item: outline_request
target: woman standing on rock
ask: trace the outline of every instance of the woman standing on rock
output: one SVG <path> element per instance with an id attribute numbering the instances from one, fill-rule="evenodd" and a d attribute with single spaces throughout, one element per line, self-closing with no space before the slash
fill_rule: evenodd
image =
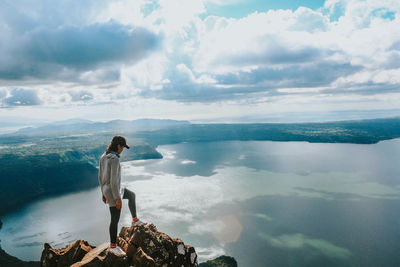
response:
<path id="1" fill-rule="evenodd" d="M 102 199 L 104 203 L 108 202 L 111 216 L 111 222 L 109 227 L 110 241 L 110 250 L 118 254 L 124 254 L 124 252 L 116 243 L 118 226 L 122 205 L 122 199 L 129 199 L 128 204 L 132 217 L 132 225 L 138 225 L 143 223 L 137 218 L 136 212 L 135 193 L 122 186 L 121 188 L 121 176 L 120 155 L 124 148 L 130 148 L 127 144 L 125 138 L 121 136 L 114 136 L 109 146 L 100 158 L 99 165 L 99 171 L 98 178 L 102 193 Z"/>

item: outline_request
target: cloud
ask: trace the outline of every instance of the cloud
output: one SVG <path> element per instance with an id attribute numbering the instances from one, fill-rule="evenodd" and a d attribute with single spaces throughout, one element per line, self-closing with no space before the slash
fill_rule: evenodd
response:
<path id="1" fill-rule="evenodd" d="M 6 97 L 7 95 L 7 91 L 4 89 L 0 89 L 0 99 Z"/>
<path id="2" fill-rule="evenodd" d="M 317 42 L 316 38 L 312 33 L 318 28 L 323 28 L 327 27 L 327 18 L 307 8 L 300 8 L 296 11 L 284 10 L 270 11 L 263 13 L 254 13 L 242 19 L 229 19 L 214 17 L 210 17 L 205 20 L 205 28 L 199 37 L 199 45 L 194 57 L 193 65 L 196 71 L 201 71 L 210 70 L 216 72 L 231 71 L 240 69 L 244 67 L 256 67 L 260 65 L 283 64 L 298 64 L 310 62 L 322 57 L 326 57 L 332 55 L 336 50 L 322 45 Z M 309 23 L 309 17 L 318 17 L 318 22 Z"/>
<path id="3" fill-rule="evenodd" d="M 399 84 L 398 75 L 400 53 L 398 49 L 399 38 L 395 31 L 400 25 L 400 19 L 386 14 L 391 12 L 396 15 L 400 9 L 397 3 L 392 5 L 375 1 L 365 1 L 361 4 L 356 1 L 328 1 L 323 9 L 317 11 L 302 7 L 294 11 L 288 10 L 270 10 L 266 12 L 256 12 L 243 18 L 237 19 L 209 16 L 202 20 L 193 19 L 182 35 L 178 47 L 170 53 L 175 55 L 168 58 L 163 77 L 150 86 L 158 90 L 141 89 L 140 96 L 182 102 L 205 102 L 238 101 L 264 98 L 264 101 L 271 101 L 271 97 L 289 95 L 303 95 L 327 96 L 334 101 L 334 96 L 358 95 L 360 100 L 365 96 L 372 96 L 380 93 L 395 92 L 394 87 Z M 343 12 L 337 21 L 331 20 L 332 13 L 338 7 L 344 7 Z"/>
<path id="4" fill-rule="evenodd" d="M 260 67 L 256 69 L 248 71 L 241 71 L 233 73 L 218 75 L 216 77 L 218 81 L 222 84 L 230 85 L 235 84 L 244 84 L 248 87 L 259 84 L 263 85 L 267 88 L 289 88 L 326 86 L 341 76 L 352 73 L 360 69 L 359 67 L 332 61 L 320 61 L 313 64 L 300 65 L 296 64 L 282 68 L 264 67 Z"/>
<path id="5" fill-rule="evenodd" d="M 103 62 L 136 60 L 144 55 L 149 49 L 154 48 L 157 42 L 156 36 L 147 30 L 142 28 L 137 28 L 133 29 L 113 22 L 103 24 L 96 24 L 83 27 L 64 27 L 60 29 L 44 29 L 36 30 L 27 34 L 25 45 L 25 58 L 32 58 L 35 62 L 52 63 L 74 68 L 89 68 Z"/>
<path id="6" fill-rule="evenodd" d="M 389 94 L 395 97 L 399 82 L 400 38 L 396 31 L 400 26 L 400 2 L 395 0 L 383 1 L 327 0 L 324 6 L 316 10 L 300 7 L 296 10 L 266 10 L 253 13 L 241 18 L 210 16 L 206 8 L 211 5 L 225 6 L 232 3 L 224 0 L 163 0 L 155 1 L 137 0 L 100 1 L 88 0 L 85 4 L 61 0 L 57 2 L 46 0 L 39 3 L 29 0 L 7 1 L 0 10 L 0 79 L 4 88 L 22 88 L 35 91 L 40 86 L 40 98 L 43 105 L 75 105 L 117 102 L 124 100 L 124 104 L 134 106 L 140 103 L 173 103 L 177 102 L 209 105 L 254 103 L 267 105 L 283 103 L 285 111 L 289 102 L 302 107 L 315 105 L 316 100 L 320 105 L 342 103 L 359 103 L 359 107 L 375 99 L 382 106 Z"/>
<path id="7" fill-rule="evenodd" d="M 22 88 L 15 88 L 10 90 L 9 94 L 10 95 L 4 98 L 3 99 L 3 105 L 7 107 L 8 106 L 29 106 L 40 105 L 42 101 L 40 99 L 38 96 L 37 91 L 24 89 Z"/>
<path id="8" fill-rule="evenodd" d="M 84 90 L 83 91 L 73 92 L 69 92 L 69 93 L 71 96 L 71 101 L 82 101 L 84 102 L 89 101 L 93 99 L 93 94 L 91 92 Z"/>
<path id="9" fill-rule="evenodd" d="M 296 17 L 295 23 L 288 29 L 299 31 L 306 31 L 310 32 L 325 31 L 328 29 L 329 25 L 329 18 L 325 16 L 320 12 L 309 9 L 309 8 L 300 7 L 294 12 L 294 16 Z"/>
<path id="10" fill-rule="evenodd" d="M 159 18 L 163 23 L 163 30 L 170 33 L 184 33 L 182 29 L 189 26 L 193 21 L 197 19 L 199 14 L 205 13 L 206 11 L 204 4 L 202 0 L 193 0 L 189 1 L 185 0 L 158 0 L 160 7 L 157 11 Z"/>
<path id="11" fill-rule="evenodd" d="M 68 71 L 81 70 L 94 70 L 106 64 L 121 63 L 131 64 L 139 60 L 144 57 L 151 51 L 157 47 L 160 40 L 158 36 L 151 32 L 143 28 L 133 28 L 121 25 L 114 22 L 109 22 L 104 24 L 95 24 L 87 26 L 78 27 L 74 26 L 65 26 L 57 28 L 41 28 L 35 29 L 26 33 L 20 38 L 14 39 L 15 43 L 15 47 L 9 49 L 10 57 L 2 60 L 0 70 L 0 78 L 7 79 L 20 79 L 26 77 L 34 77 L 47 78 L 56 76 L 60 79 L 60 74 L 68 74 Z"/>
<path id="12" fill-rule="evenodd" d="M 180 163 L 184 165 L 191 164 L 195 164 L 198 162 L 190 160 L 186 159 L 188 160 L 182 160 Z"/>
<path id="13" fill-rule="evenodd" d="M 4 1 L 0 9 L 0 79 L 9 84 L 15 81 L 19 81 L 18 86 L 25 86 L 32 81 L 36 83 L 72 82 L 76 84 L 104 84 L 104 82 L 119 82 L 121 69 L 127 65 L 133 65 L 158 49 L 162 42 L 162 36 L 144 25 L 130 24 L 123 20 L 118 20 L 118 14 L 115 10 L 116 2 L 88 0 L 83 3 L 63 0 L 59 1 L 52 1 L 46 0 L 38 2 L 29 0 Z M 133 8 L 139 9 L 145 1 L 136 1 L 135 6 L 131 4 L 125 7 L 125 13 L 129 13 Z M 135 18 L 140 17 L 135 13 Z"/>
<path id="14" fill-rule="evenodd" d="M 316 59 L 308 64 L 299 64 L 293 63 L 294 59 L 289 57 L 292 62 L 284 66 L 276 67 L 269 64 L 259 64 L 256 68 L 248 70 L 245 68 L 241 70 L 222 73 L 197 73 L 184 64 L 179 64 L 174 67 L 170 67 L 167 74 L 168 80 L 159 84 L 160 90 L 144 90 L 139 94 L 144 97 L 151 97 L 182 102 L 216 102 L 248 99 L 261 97 L 259 95 L 268 96 L 285 95 L 296 91 L 289 88 L 320 88 L 329 86 L 339 78 L 355 73 L 362 68 L 358 66 L 353 66 L 349 63 L 337 62 L 330 60 Z M 279 90 L 283 88 L 288 89 L 284 92 Z"/>
<path id="15" fill-rule="evenodd" d="M 130 81 L 126 82 L 125 68 L 131 67 L 161 48 L 163 40 L 162 33 L 156 32 L 151 28 L 140 22 L 141 17 L 135 13 L 135 25 L 126 20 L 127 16 L 119 17 L 121 13 L 133 15 L 132 9 L 140 10 L 145 1 L 138 1 L 133 4 L 128 1 L 87 1 L 83 4 L 78 2 L 64 1 L 44 1 L 18 0 L 2 3 L 0 10 L 0 79 L 3 83 L 0 87 L 6 92 L 15 87 L 19 87 L 36 92 L 39 85 L 41 89 L 40 103 L 44 105 L 59 105 L 66 106 L 81 102 L 93 104 L 113 101 L 116 95 L 133 95 L 125 92 L 133 86 Z M 117 4 L 123 4 L 124 9 Z"/>
<path id="16" fill-rule="evenodd" d="M 95 70 L 93 70 L 83 71 L 79 73 L 78 81 L 81 85 L 90 84 L 107 84 L 111 82 L 117 82 L 120 80 L 121 76 L 121 71 L 119 67 L 111 65 L 112 66 L 102 66 L 102 67 Z"/>
<path id="17" fill-rule="evenodd" d="M 140 92 L 140 96 L 157 98 L 182 102 L 208 102 L 235 101 L 245 99 L 259 98 L 261 94 L 265 96 L 279 95 L 278 89 L 283 88 L 315 87 L 326 86 L 344 74 L 354 73 L 360 67 L 354 66 L 342 59 L 347 56 L 338 48 L 318 45 L 317 40 L 309 39 L 313 32 L 325 30 L 328 24 L 328 19 L 321 14 L 306 8 L 300 8 L 296 11 L 271 11 L 264 13 L 255 13 L 241 19 L 229 19 L 212 16 L 208 17 L 202 21 L 193 21 L 192 27 L 187 29 L 189 37 L 181 39 L 180 49 L 192 55 L 191 57 L 180 57 L 181 62 L 175 62 L 175 58 L 170 58 L 169 65 L 164 73 L 164 81 L 152 86 L 159 89 L 150 91 L 145 89 Z M 260 29 L 260 25 L 268 26 Z M 180 54 L 176 48 L 175 53 Z"/>

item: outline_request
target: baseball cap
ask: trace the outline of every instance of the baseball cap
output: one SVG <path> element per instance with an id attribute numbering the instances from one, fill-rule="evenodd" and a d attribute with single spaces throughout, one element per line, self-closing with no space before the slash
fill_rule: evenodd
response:
<path id="1" fill-rule="evenodd" d="M 124 137 L 120 136 L 114 136 L 111 143 L 114 144 L 118 144 L 128 149 L 131 148 L 127 145 L 126 140 Z"/>

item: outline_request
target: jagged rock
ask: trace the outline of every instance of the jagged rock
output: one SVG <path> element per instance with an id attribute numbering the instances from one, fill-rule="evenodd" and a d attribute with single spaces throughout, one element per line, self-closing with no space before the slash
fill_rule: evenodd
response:
<path id="1" fill-rule="evenodd" d="M 238 266 L 236 261 L 233 257 L 225 256 L 221 256 L 217 258 L 216 259 L 207 261 L 199 264 L 199 267 L 236 267 Z"/>
<path id="2" fill-rule="evenodd" d="M 136 227 L 123 227 L 120 232 L 118 240 L 120 247 L 127 251 L 129 246 L 133 252 L 135 247 L 142 249 L 143 253 L 147 255 L 154 260 L 156 266 L 197 266 L 197 255 L 194 248 L 191 246 L 183 244 L 183 241 L 177 238 L 173 239 L 166 234 L 158 231 L 155 225 L 152 224 L 148 225 L 143 225 Z"/>
<path id="3" fill-rule="evenodd" d="M 89 245 L 88 241 L 78 240 L 70 244 L 64 248 L 58 249 L 52 248 L 49 243 L 44 243 L 44 249 L 41 256 L 41 267 L 65 266 L 69 266 L 79 261 L 91 250 L 96 247 Z"/>
<path id="4" fill-rule="evenodd" d="M 109 243 L 104 243 L 96 247 L 89 245 L 86 241 L 78 240 L 64 248 L 60 249 L 54 249 L 47 242 L 42 253 L 41 262 L 41 267 L 57 267 L 64 266 L 79 267 L 83 266 L 88 267 L 108 266 L 115 267 L 123 267 L 127 266 L 140 267 L 154 267 L 158 266 L 163 267 L 197 267 L 197 255 L 193 247 L 184 244 L 182 240 L 170 238 L 167 234 L 157 231 L 157 227 L 152 224 L 145 224 L 139 226 L 123 227 L 120 232 L 117 241 L 118 245 L 126 252 L 126 255 L 116 255 L 108 250 Z"/>

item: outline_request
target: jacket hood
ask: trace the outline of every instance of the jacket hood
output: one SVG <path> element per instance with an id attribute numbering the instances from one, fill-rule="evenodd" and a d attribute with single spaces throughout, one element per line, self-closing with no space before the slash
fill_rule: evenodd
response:
<path id="1" fill-rule="evenodd" d="M 113 151 L 107 151 L 106 153 L 106 157 L 110 158 L 114 158 L 119 159 L 120 157 L 118 153 Z"/>

